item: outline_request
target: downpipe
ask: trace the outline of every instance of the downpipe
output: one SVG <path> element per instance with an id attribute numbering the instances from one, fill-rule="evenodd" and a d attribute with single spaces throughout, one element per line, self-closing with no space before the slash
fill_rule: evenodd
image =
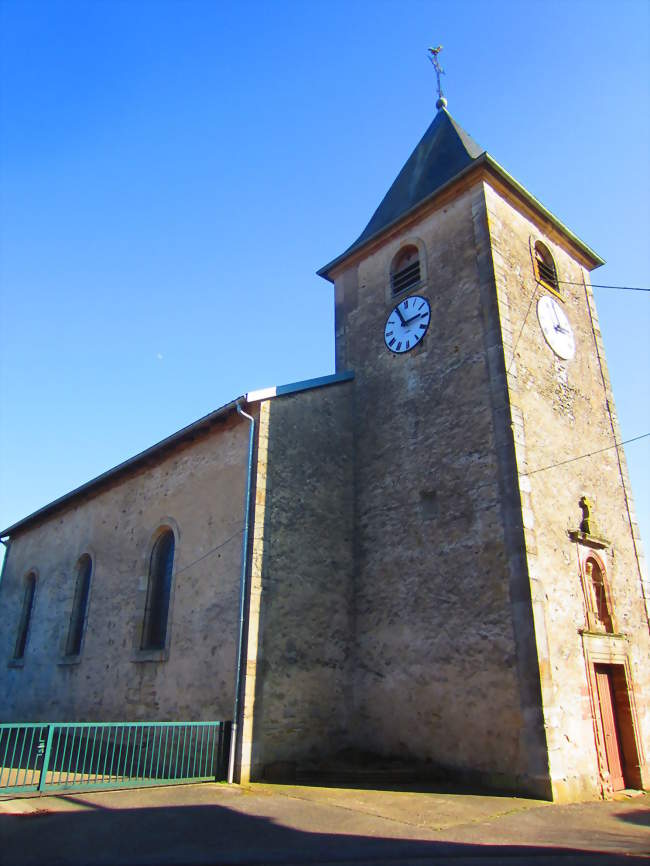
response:
<path id="1" fill-rule="evenodd" d="M 11 544 L 11 538 L 6 541 L 2 538 L 0 538 L 0 542 L 5 548 L 3 561 L 0 570 L 0 584 L 1 586 L 7 565 L 7 562 L 9 555 Z"/>
<path id="2" fill-rule="evenodd" d="M 238 414 L 247 419 L 250 423 L 247 477 L 244 510 L 245 516 L 242 543 L 242 549 L 240 583 L 239 630 L 236 669 L 235 688 L 227 782 L 233 784 L 239 727 L 241 681 L 244 651 L 244 636 L 245 602 L 247 579 L 247 562 L 250 515 L 255 424 L 254 418 L 242 410 L 239 401 L 236 405 Z"/>

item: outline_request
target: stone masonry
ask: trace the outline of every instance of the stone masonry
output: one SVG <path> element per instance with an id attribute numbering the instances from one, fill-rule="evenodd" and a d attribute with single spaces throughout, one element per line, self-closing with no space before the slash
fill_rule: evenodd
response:
<path id="1" fill-rule="evenodd" d="M 614 638 L 599 638 L 612 660 L 628 658 L 639 717 L 640 730 L 650 731 L 650 640 L 643 582 L 644 566 L 622 449 L 610 447 L 621 440 L 587 271 L 560 237 L 541 232 L 540 227 L 514 208 L 492 188 L 486 185 L 486 202 L 495 275 L 508 369 L 508 382 L 532 596 L 552 782 L 558 796 L 572 799 L 598 787 L 598 768 L 593 741 L 593 715 L 585 669 L 590 637 L 581 633 L 587 626 L 580 576 L 581 550 L 568 534 L 580 524 L 579 499 L 586 493 L 593 502 L 598 533 L 610 541 L 601 555 L 606 565 L 619 634 Z M 539 238 L 550 248 L 558 270 L 563 302 L 576 335 L 576 357 L 566 362 L 554 356 L 542 339 L 534 306 L 544 289 L 535 284 L 530 249 Z M 595 456 L 567 463 L 563 461 L 590 452 Z"/>
<path id="2" fill-rule="evenodd" d="M 357 591 L 355 597 L 356 646 L 354 684 L 357 742 L 384 754 L 402 755 L 490 782 L 548 795 L 541 703 L 531 640 L 532 618 L 528 601 L 527 620 L 518 632 L 512 613 L 512 592 L 523 594 L 524 611 L 527 587 L 512 575 L 508 542 L 508 502 L 498 451 L 503 435 L 491 396 L 488 319 L 491 312 L 481 291 L 480 258 L 486 251 L 475 239 L 474 203 L 482 191 L 469 188 L 414 225 L 404 226 L 378 249 L 336 277 L 338 363 L 354 369 L 357 406 Z M 394 303 L 386 291 L 388 268 L 398 249 L 409 242 L 423 249 L 425 278 L 416 293 L 427 296 L 433 313 L 426 341 L 406 356 L 388 354 L 383 343 L 383 324 Z"/>
<path id="3" fill-rule="evenodd" d="M 247 427 L 239 420 L 231 419 L 208 434 L 163 457 L 13 536 L 0 588 L 4 627 L 0 630 L 0 691 L 3 695 L 1 721 L 209 720 L 232 717 L 242 520 L 247 456 Z M 166 652 L 156 655 L 138 650 L 146 594 L 148 559 L 154 534 L 162 524 L 172 528 L 176 539 L 175 567 Z M 83 553 L 91 554 L 93 569 L 87 620 L 81 656 L 71 661 L 63 655 L 74 591 L 74 565 Z M 37 587 L 24 661 L 19 665 L 11 661 L 23 597 L 23 578 L 30 569 L 37 572 Z M 215 554 L 194 564 L 207 550 L 224 543 Z"/>
<path id="4" fill-rule="evenodd" d="M 261 402 L 255 485 L 255 519 L 251 555 L 251 580 L 241 768 L 241 779 L 260 778 L 269 764 L 296 765 L 331 755 L 348 744 L 353 623 L 354 553 L 354 467 L 351 383 L 343 384 Z"/>

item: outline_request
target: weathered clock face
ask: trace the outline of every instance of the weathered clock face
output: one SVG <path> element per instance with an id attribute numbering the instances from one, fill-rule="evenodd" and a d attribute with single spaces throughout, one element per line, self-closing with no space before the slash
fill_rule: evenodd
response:
<path id="1" fill-rule="evenodd" d="M 545 340 L 558 357 L 568 360 L 575 356 L 575 343 L 573 331 L 566 315 L 558 302 L 549 296 L 544 296 L 537 303 L 537 313 L 539 321 Z"/>
<path id="2" fill-rule="evenodd" d="M 429 326 L 431 314 L 430 307 L 428 300 L 421 296 L 410 296 L 402 300 L 393 309 L 387 319 L 384 332 L 385 344 L 390 351 L 396 353 L 404 353 L 410 351 L 422 340 Z"/>

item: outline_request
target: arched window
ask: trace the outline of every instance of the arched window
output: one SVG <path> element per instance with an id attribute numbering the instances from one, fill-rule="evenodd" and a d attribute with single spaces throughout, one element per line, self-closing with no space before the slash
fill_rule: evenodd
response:
<path id="1" fill-rule="evenodd" d="M 25 586 L 22 609 L 14 652 L 14 660 L 22 660 L 24 656 L 33 608 L 36 584 L 36 576 L 32 571 L 25 577 Z"/>
<path id="2" fill-rule="evenodd" d="M 603 572 L 599 564 L 593 557 L 589 557 L 585 564 L 585 571 L 590 609 L 589 614 L 590 626 L 596 630 L 610 633 L 614 632 L 611 613 L 608 600 L 605 580 Z"/>
<path id="3" fill-rule="evenodd" d="M 78 561 L 76 569 L 76 585 L 65 652 L 66 656 L 75 656 L 80 654 L 82 640 L 87 613 L 92 567 L 92 560 L 88 554 L 84 554 Z"/>
<path id="4" fill-rule="evenodd" d="M 174 550 L 175 545 L 173 532 L 167 528 L 161 532 L 153 546 L 150 559 L 148 585 L 141 644 L 141 650 L 156 650 L 165 648 L 172 578 Z"/>
<path id="5" fill-rule="evenodd" d="M 556 268 L 552 255 L 546 246 L 542 242 L 536 241 L 534 248 L 534 260 L 537 280 L 556 294 L 560 294 Z"/>
<path id="6" fill-rule="evenodd" d="M 393 260 L 390 271 L 391 287 L 392 295 L 396 295 L 419 284 L 421 279 L 419 252 L 418 248 L 411 244 L 402 248 L 397 254 Z"/>

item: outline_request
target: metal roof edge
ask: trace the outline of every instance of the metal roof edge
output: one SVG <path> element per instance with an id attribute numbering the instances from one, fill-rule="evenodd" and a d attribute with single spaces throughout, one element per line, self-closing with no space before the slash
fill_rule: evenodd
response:
<path id="1" fill-rule="evenodd" d="M 355 375 L 353 370 L 348 370 L 342 372 L 300 381 L 280 386 L 273 386 L 248 392 L 245 400 L 249 403 L 272 398 L 314 389 L 353 380 Z"/>
<path id="2" fill-rule="evenodd" d="M 185 439 L 209 427 L 216 421 L 235 411 L 239 401 L 248 403 L 271 397 L 286 395 L 327 386 L 354 379 L 354 371 L 349 370 L 343 372 L 251 392 L 241 396 L 186 426 L 150 447 L 119 464 L 28 515 L 0 532 L 0 538 L 5 538 L 59 509 L 75 499 L 115 479 L 146 461 L 155 455 L 177 445 Z"/>
<path id="3" fill-rule="evenodd" d="M 547 208 L 492 157 L 486 151 L 484 155 L 486 163 L 523 197 L 536 210 L 549 220 L 579 248 L 585 256 L 594 262 L 594 268 L 606 264 L 604 260 L 563 223 L 560 219 Z"/>
<path id="4" fill-rule="evenodd" d="M 328 275 L 330 270 L 351 255 L 358 252 L 374 242 L 383 235 L 390 232 L 400 223 L 406 219 L 466 175 L 476 168 L 480 161 L 487 155 L 485 151 L 471 163 L 427 196 L 384 227 L 380 229 L 361 243 L 356 242 L 337 257 L 315 272 L 317 275 L 334 282 Z"/>
<path id="5" fill-rule="evenodd" d="M 576 246 L 592 261 L 594 269 L 606 263 L 603 259 L 574 233 L 569 228 L 499 164 L 488 152 L 484 151 L 471 163 L 407 211 L 358 245 L 354 244 L 337 257 L 318 270 L 316 274 L 332 282 L 329 272 L 350 256 L 359 252 L 376 241 L 379 237 L 392 231 L 397 225 L 428 204 L 468 174 L 476 170 L 477 166 L 486 165 L 499 175 L 540 214 L 551 222 Z"/>
<path id="6" fill-rule="evenodd" d="M 44 506 L 0 532 L 0 538 L 6 538 L 16 531 L 56 510 L 81 495 L 121 475 L 150 458 L 154 455 L 178 444 L 184 439 L 200 431 L 231 412 L 236 410 L 237 403 L 246 399 L 243 395 L 172 434 L 159 442 L 119 464 Z"/>

